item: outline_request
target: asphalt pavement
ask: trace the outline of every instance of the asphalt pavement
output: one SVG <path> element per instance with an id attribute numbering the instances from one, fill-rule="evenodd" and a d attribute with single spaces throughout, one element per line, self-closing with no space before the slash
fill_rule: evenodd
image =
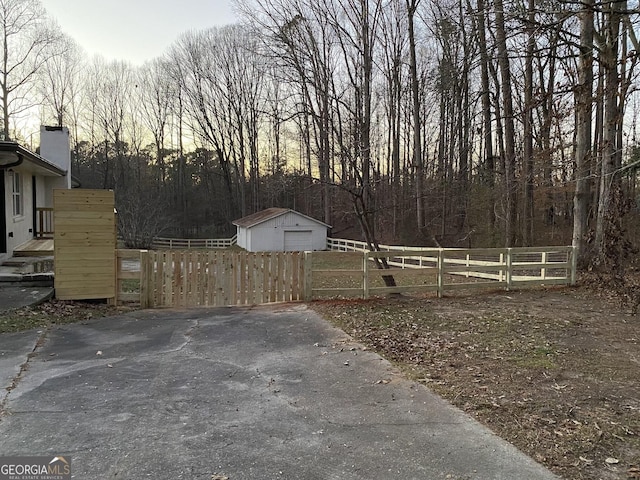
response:
<path id="1" fill-rule="evenodd" d="M 0 397 L 0 455 L 70 455 L 74 479 L 190 479 L 267 480 L 482 479 L 555 479 L 553 474 L 418 383 L 407 380 L 387 361 L 367 350 L 301 304 L 266 307 L 139 311 L 46 330 L 0 335 L 0 380 L 4 388 Z"/>

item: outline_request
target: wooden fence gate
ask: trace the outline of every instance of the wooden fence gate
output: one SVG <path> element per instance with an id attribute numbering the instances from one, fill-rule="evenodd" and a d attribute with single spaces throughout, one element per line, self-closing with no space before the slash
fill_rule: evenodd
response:
<path id="1" fill-rule="evenodd" d="M 141 251 L 140 299 L 142 308 L 245 305 L 302 300 L 304 292 L 304 266 L 303 255 L 299 252 L 280 252 L 258 253 L 219 251 Z"/>

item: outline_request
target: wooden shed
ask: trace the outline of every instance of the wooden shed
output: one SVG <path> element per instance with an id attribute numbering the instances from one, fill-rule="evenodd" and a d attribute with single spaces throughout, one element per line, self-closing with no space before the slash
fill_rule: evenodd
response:
<path id="1" fill-rule="evenodd" d="M 290 209 L 282 208 L 270 208 L 242 218 L 233 222 L 237 229 L 237 244 L 248 251 L 252 252 L 271 251 L 304 251 L 325 250 L 327 242 L 327 231 L 330 226 L 322 222 Z"/>

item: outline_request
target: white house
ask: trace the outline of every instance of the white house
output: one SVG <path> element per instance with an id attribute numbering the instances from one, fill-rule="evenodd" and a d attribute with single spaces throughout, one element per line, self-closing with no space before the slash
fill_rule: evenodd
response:
<path id="1" fill-rule="evenodd" d="M 325 250 L 327 241 L 327 230 L 330 226 L 322 222 L 290 209 L 282 208 L 270 208 L 232 222 L 237 226 L 237 244 L 250 252 L 269 251 L 302 251 Z"/>
<path id="2" fill-rule="evenodd" d="M 37 154 L 12 141 L 0 141 L 0 211 L 5 213 L 0 219 L 0 261 L 12 256 L 15 248 L 52 229 L 52 225 L 40 225 L 40 218 L 46 219 L 46 222 L 52 223 L 52 212 L 43 212 L 47 215 L 39 215 L 40 209 L 53 207 L 53 190 L 62 188 L 67 189 L 72 187 L 69 133 L 67 127 L 50 127 L 42 126 L 40 133 L 40 153 Z"/>

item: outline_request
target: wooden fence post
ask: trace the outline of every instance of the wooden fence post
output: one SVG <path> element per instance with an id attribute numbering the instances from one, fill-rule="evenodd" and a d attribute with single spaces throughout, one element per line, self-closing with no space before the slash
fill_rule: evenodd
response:
<path id="1" fill-rule="evenodd" d="M 571 285 L 574 286 L 576 285 L 577 277 L 577 246 L 572 246 L 568 253 L 569 253 L 570 257 L 571 270 L 570 275 L 571 280 Z"/>
<path id="2" fill-rule="evenodd" d="M 369 265 L 369 252 L 364 250 L 363 255 L 363 277 L 362 281 L 363 291 L 363 299 L 369 299 L 369 277 L 368 273 Z"/>
<path id="3" fill-rule="evenodd" d="M 121 271 L 122 265 L 120 256 L 118 254 L 118 250 L 116 247 L 114 251 L 115 261 L 115 269 L 114 273 L 115 287 L 114 297 L 107 299 L 107 304 L 110 305 L 117 306 L 119 301 L 119 293 L 122 288 Z"/>
<path id="4" fill-rule="evenodd" d="M 437 274 L 437 292 L 438 298 L 442 298 L 444 293 L 444 249 L 440 248 L 438 251 L 437 266 L 438 271 Z"/>
<path id="5" fill-rule="evenodd" d="M 150 292 L 150 269 L 149 252 L 146 250 L 140 250 L 140 277 L 139 281 L 140 283 L 139 287 L 140 291 L 140 305 L 142 309 L 149 308 L 150 300 L 151 297 Z"/>
<path id="6" fill-rule="evenodd" d="M 512 266 L 513 262 L 512 261 L 512 248 L 507 248 L 506 261 L 506 281 L 507 285 L 506 288 L 508 292 L 512 287 L 512 275 L 513 277 Z"/>
<path id="7" fill-rule="evenodd" d="M 466 255 L 466 265 L 467 269 L 466 274 L 466 278 L 469 278 L 470 274 L 469 270 L 470 264 L 470 255 L 468 252 Z"/>
<path id="8" fill-rule="evenodd" d="M 313 292 L 312 261 L 312 252 L 308 251 L 304 251 L 303 272 L 303 300 L 308 302 L 313 300 L 312 296 Z"/>

